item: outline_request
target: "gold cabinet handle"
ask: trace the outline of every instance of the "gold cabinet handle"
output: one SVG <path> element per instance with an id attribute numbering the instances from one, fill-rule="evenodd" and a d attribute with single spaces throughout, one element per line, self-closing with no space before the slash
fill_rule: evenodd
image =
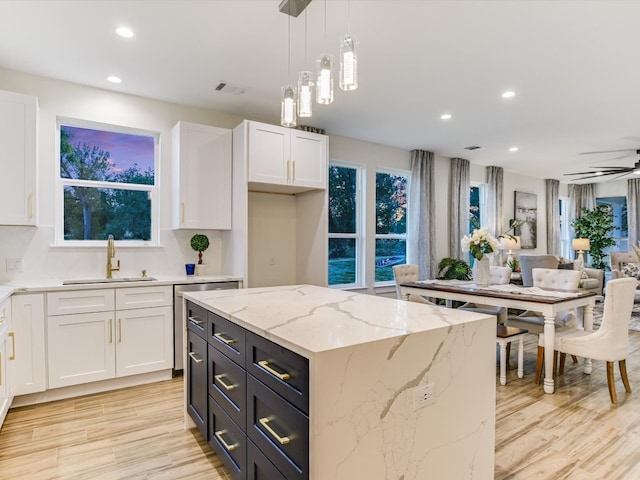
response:
<path id="1" fill-rule="evenodd" d="M 9 360 L 15 360 L 16 358 L 15 339 L 15 333 L 13 332 L 9 332 L 8 335 L 12 340 L 12 348 L 13 356 L 12 354 L 9 358 Z"/>
<path id="2" fill-rule="evenodd" d="M 113 321 L 110 317 L 109 322 L 109 342 L 110 344 L 113 343 Z"/>
<path id="3" fill-rule="evenodd" d="M 236 342 L 236 340 L 232 338 L 226 338 L 223 333 L 214 333 L 214 337 L 218 339 L 227 345 L 228 345 L 232 344 Z"/>
<path id="4" fill-rule="evenodd" d="M 216 437 L 224 447 L 227 451 L 231 451 L 235 450 L 238 446 L 238 443 L 231 444 L 231 445 L 227 443 L 224 439 L 222 435 L 227 432 L 225 431 L 227 430 L 219 430 L 214 433 Z"/>
<path id="5" fill-rule="evenodd" d="M 225 390 L 230 391 L 235 389 L 237 385 L 232 384 L 228 384 L 222 379 L 225 378 L 225 375 L 221 374 L 217 375 L 215 375 L 214 378 L 216 380 L 222 385 Z"/>
<path id="6" fill-rule="evenodd" d="M 295 161 L 296 160 L 292 161 L 292 183 L 295 183 L 295 176 L 296 178 L 295 171 Z"/>
<path id="7" fill-rule="evenodd" d="M 121 343 L 122 341 L 122 322 L 121 318 L 118 318 L 118 343 Z"/>
<path id="8" fill-rule="evenodd" d="M 286 380 L 290 379 L 290 374 L 285 372 L 283 373 L 277 371 L 271 367 L 269 366 L 269 362 L 267 361 L 260 361 L 259 360 L 258 365 L 271 374 L 282 380 Z"/>
<path id="9" fill-rule="evenodd" d="M 203 362 L 204 360 L 200 358 L 198 358 L 194 352 L 189 352 L 188 354 L 194 361 L 194 362 L 198 364 Z"/>
<path id="10" fill-rule="evenodd" d="M 188 320 L 198 326 L 203 325 L 204 321 L 199 319 L 199 318 L 191 316 L 190 317 L 189 315 Z"/>
<path id="11" fill-rule="evenodd" d="M 183 224 L 184 222 L 184 202 L 181 202 L 180 205 L 180 223 Z"/>
<path id="12" fill-rule="evenodd" d="M 288 436 L 281 436 L 276 433 L 268 424 L 270 420 L 266 417 L 264 417 L 259 419 L 259 423 L 265 428 L 274 439 L 282 445 L 285 445 L 291 442 Z"/>
<path id="13" fill-rule="evenodd" d="M 28 196 L 28 218 L 31 219 L 33 218 L 33 195 L 31 192 Z"/>

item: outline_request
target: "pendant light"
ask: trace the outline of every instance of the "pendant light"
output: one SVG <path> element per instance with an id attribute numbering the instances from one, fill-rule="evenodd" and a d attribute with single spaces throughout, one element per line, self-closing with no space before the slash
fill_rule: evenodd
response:
<path id="1" fill-rule="evenodd" d="M 297 111 L 298 117 L 307 118 L 312 117 L 313 94 L 314 95 L 313 89 L 314 85 L 312 71 L 304 70 L 298 73 L 298 96 Z M 307 64 L 307 14 L 305 10 L 305 48 L 304 52 L 305 68 Z"/>
<path id="2" fill-rule="evenodd" d="M 296 87 L 289 84 L 281 87 L 281 125 L 285 127 L 296 127 Z M 291 50 L 291 44 L 290 15 L 288 17 L 288 76 L 290 76 Z"/>
<path id="3" fill-rule="evenodd" d="M 333 80 L 332 69 L 333 57 L 329 54 L 323 54 L 316 60 L 317 68 L 316 97 L 317 104 L 329 104 L 333 102 Z M 327 8 L 327 4 L 325 0 L 325 17 L 324 21 L 325 37 L 325 43 L 326 41 L 326 28 Z"/>
<path id="4" fill-rule="evenodd" d="M 341 39 L 340 48 L 340 62 L 339 85 L 343 91 L 348 91 L 358 89 L 357 55 L 356 46 L 358 42 L 357 37 L 350 34 L 350 0 L 348 2 L 347 25 L 347 34 Z"/>

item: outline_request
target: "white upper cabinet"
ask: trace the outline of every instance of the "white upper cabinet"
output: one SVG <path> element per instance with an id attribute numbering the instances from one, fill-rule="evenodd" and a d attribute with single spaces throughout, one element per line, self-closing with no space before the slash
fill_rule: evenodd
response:
<path id="1" fill-rule="evenodd" d="M 172 129 L 173 193 L 173 205 L 172 228 L 177 229 L 198 229 L 227 230 L 231 227 L 232 142 L 232 130 L 180 121 Z"/>
<path id="2" fill-rule="evenodd" d="M 37 98 L 33 96 L 0 91 L 0 166 L 2 170 L 0 177 L 0 225 L 18 225 L 37 226 Z"/>
<path id="3" fill-rule="evenodd" d="M 270 190 L 294 193 L 314 189 L 325 189 L 327 184 L 327 170 L 328 136 L 272 125 L 248 121 L 248 136 L 244 147 L 247 151 L 248 181 L 260 190 Z M 277 186 L 269 189 L 268 185 Z M 240 155 L 244 152 L 233 152 Z"/>

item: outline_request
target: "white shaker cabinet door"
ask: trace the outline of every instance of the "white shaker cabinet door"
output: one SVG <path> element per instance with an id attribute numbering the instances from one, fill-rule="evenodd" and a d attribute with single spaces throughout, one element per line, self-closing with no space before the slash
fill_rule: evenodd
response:
<path id="1" fill-rule="evenodd" d="M 289 183 L 291 166 L 290 161 L 290 130 L 287 128 L 255 122 L 249 122 L 248 169 L 248 181 L 268 184 L 285 185 Z"/>
<path id="2" fill-rule="evenodd" d="M 321 189 L 325 189 L 327 185 L 327 137 L 323 135 L 297 130 L 291 130 L 291 158 L 292 164 L 291 183 L 297 186 Z"/>
<path id="3" fill-rule="evenodd" d="M 46 391 L 47 386 L 45 345 L 45 319 L 44 294 L 14 294 L 11 299 L 12 313 L 12 330 L 14 334 L 12 341 L 15 342 L 15 358 L 10 362 L 11 374 L 15 395 L 21 395 Z"/>
<path id="4" fill-rule="evenodd" d="M 37 98 L 33 96 L 0 91 L 0 167 L 2 171 L 0 178 L 0 225 L 20 225 L 33 226 L 37 224 Z"/>

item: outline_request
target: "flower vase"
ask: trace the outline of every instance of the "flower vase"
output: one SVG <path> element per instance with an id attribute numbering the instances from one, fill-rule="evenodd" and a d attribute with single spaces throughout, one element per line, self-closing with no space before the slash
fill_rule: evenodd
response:
<path id="1" fill-rule="evenodd" d="M 490 285 L 490 270 L 489 259 L 487 255 L 483 255 L 482 259 L 475 259 L 473 269 L 473 282 L 476 286 L 483 287 Z"/>

